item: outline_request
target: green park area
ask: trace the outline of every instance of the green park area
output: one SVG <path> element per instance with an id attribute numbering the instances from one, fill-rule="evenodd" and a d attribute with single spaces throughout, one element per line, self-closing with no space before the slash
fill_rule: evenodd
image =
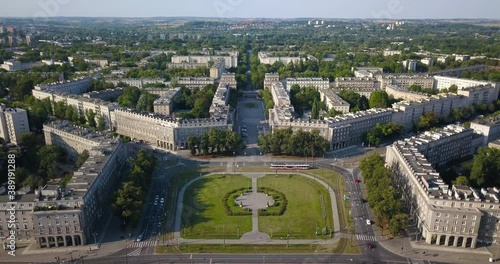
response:
<path id="1" fill-rule="evenodd" d="M 286 209 L 282 215 L 273 215 L 259 216 L 259 230 L 268 234 L 274 239 L 286 239 L 288 234 L 290 234 L 290 239 L 305 239 L 330 238 L 330 231 L 333 225 L 330 195 L 326 189 L 318 183 L 302 176 L 292 175 L 269 175 L 258 179 L 258 188 L 271 188 L 285 195 L 286 203 Z M 272 206 L 267 209 L 272 212 Z M 280 204 L 284 203 L 281 200 Z"/>
<path id="2" fill-rule="evenodd" d="M 186 191 L 184 195 L 184 199 L 181 228 L 181 237 L 189 239 L 201 238 L 204 239 L 236 239 L 243 234 L 251 231 L 251 215 L 229 215 L 224 205 L 226 202 L 234 213 L 243 212 L 245 211 L 238 207 L 232 206 L 233 204 L 228 201 L 224 201 L 224 197 L 233 190 L 251 187 L 251 179 L 238 175 L 213 175 L 201 179 L 193 183 Z M 230 201 L 235 194 L 229 196 Z"/>

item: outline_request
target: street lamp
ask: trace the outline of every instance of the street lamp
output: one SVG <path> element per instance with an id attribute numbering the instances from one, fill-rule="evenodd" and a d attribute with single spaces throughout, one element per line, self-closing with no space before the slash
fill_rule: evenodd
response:
<path id="1" fill-rule="evenodd" d="M 225 227 L 223 224 L 223 244 L 225 248 Z"/>
<path id="2" fill-rule="evenodd" d="M 239 232 L 240 228 L 238 224 L 237 226 L 237 238 L 239 238 Z"/>
<path id="3" fill-rule="evenodd" d="M 95 232 L 91 233 L 93 234 L 95 242 L 96 248 L 97 246 L 97 241 L 96 237 L 97 233 Z"/>
<path id="4" fill-rule="evenodd" d="M 289 240 L 290 236 L 289 231 L 289 226 L 288 224 L 287 233 L 287 249 L 289 246 Z"/>
<path id="5" fill-rule="evenodd" d="M 233 159 L 233 174 L 235 174 L 235 169 L 236 163 L 235 165 L 236 152 L 233 151 L 233 156 L 234 154 Z"/>

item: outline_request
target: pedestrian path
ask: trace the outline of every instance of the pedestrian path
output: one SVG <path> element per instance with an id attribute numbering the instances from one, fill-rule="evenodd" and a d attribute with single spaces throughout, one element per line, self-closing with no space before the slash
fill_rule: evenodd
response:
<path id="1" fill-rule="evenodd" d="M 128 245 L 127 248 L 138 248 L 151 247 L 155 247 L 157 245 L 157 241 L 155 240 L 146 240 L 148 241 L 133 242 L 133 243 Z"/>
<path id="2" fill-rule="evenodd" d="M 142 248 L 138 248 L 133 251 L 127 254 L 127 256 L 139 256 L 142 250 Z"/>
<path id="3" fill-rule="evenodd" d="M 376 237 L 372 235 L 366 235 L 356 234 L 356 236 L 357 240 L 362 241 L 376 241 Z"/>

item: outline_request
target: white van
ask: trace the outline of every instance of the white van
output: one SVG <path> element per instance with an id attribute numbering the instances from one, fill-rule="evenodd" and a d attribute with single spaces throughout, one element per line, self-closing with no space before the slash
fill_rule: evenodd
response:
<path id="1" fill-rule="evenodd" d="M 371 220 L 367 219 L 366 218 L 366 223 L 367 225 L 371 225 L 372 224 Z"/>

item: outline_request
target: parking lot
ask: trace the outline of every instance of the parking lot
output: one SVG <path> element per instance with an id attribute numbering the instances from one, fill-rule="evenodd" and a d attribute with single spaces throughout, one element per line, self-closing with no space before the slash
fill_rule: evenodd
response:
<path id="1" fill-rule="evenodd" d="M 238 111 L 236 123 L 236 130 L 244 139 L 247 145 L 246 155 L 260 155 L 260 149 L 257 144 L 258 137 L 259 133 L 265 133 L 269 130 L 266 121 L 264 110 L 264 106 L 262 100 L 254 98 L 240 98 L 238 105 Z"/>

